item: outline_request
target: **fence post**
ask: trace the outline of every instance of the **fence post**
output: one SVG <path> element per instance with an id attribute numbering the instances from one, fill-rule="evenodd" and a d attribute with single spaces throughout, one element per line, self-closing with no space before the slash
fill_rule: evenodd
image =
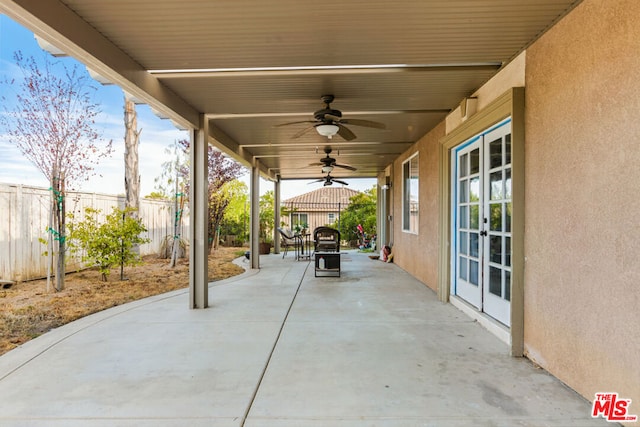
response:
<path id="1" fill-rule="evenodd" d="M 16 281 L 20 282 L 23 278 L 22 272 L 24 271 L 25 263 L 23 262 L 26 249 L 24 244 L 20 247 L 19 243 L 13 243 L 16 242 L 27 241 L 23 238 L 26 232 L 24 225 L 29 223 L 28 219 L 25 219 L 25 215 L 23 199 L 23 185 L 16 185 L 16 199 L 14 216 L 12 217 L 18 219 L 12 222 L 12 234 L 10 231 L 10 236 L 13 236 L 14 241 L 11 246 L 12 250 L 12 257 L 14 260 L 14 271 L 18 272 L 16 275 Z"/>

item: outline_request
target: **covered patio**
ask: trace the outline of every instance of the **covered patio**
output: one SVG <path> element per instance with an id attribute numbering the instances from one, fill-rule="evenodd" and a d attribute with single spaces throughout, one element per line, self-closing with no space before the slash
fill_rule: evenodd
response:
<path id="1" fill-rule="evenodd" d="M 559 404 L 570 392 L 529 362 L 534 361 L 587 399 L 611 391 L 633 402 L 629 416 L 637 414 L 640 400 L 639 267 L 635 256 L 640 238 L 638 185 L 640 88 L 636 82 L 640 59 L 640 2 L 629 0 L 418 0 L 311 3 L 297 0 L 226 2 L 203 0 L 113 0 L 0 0 L 0 11 L 33 31 L 44 43 L 83 62 L 99 80 L 119 85 L 129 96 L 189 131 L 192 138 L 190 202 L 190 288 L 188 296 L 167 297 L 176 307 L 146 306 L 149 336 L 170 337 L 159 326 L 181 328 L 175 347 L 142 339 L 134 343 L 140 356 L 133 369 L 117 359 L 105 365 L 104 379 L 137 371 L 145 375 L 129 383 L 131 400 L 151 375 L 174 372 L 176 386 L 159 390 L 159 413 L 172 402 L 190 402 L 191 414 L 215 404 L 234 409 L 231 418 L 256 423 L 338 423 L 463 425 L 473 418 L 489 425 L 590 425 L 588 403 Z M 284 180 L 330 178 L 376 177 L 378 185 L 378 242 L 393 245 L 395 266 L 344 262 L 344 278 L 316 280 L 302 274 L 303 265 L 258 256 L 258 196 L 261 176 L 274 182 L 275 204 L 280 205 L 280 185 Z M 234 288 L 207 285 L 207 247 L 206 152 L 210 144 L 251 168 L 251 271 L 259 284 Z M 245 382 L 239 404 L 212 403 L 217 387 L 214 378 L 241 375 Z M 255 356 L 262 370 L 224 369 L 227 355 Z M 144 356 L 163 352 L 174 353 L 187 362 L 183 371 L 171 363 Z M 91 399 L 94 390 L 77 385 L 78 399 Z M 128 327 L 104 332 L 125 341 Z M 34 391 L 6 389 L 28 402 Z M 221 379 L 224 400 L 237 390 Z M 229 344 L 242 351 L 215 353 Z M 66 348 L 73 357 L 83 342 Z M 64 348 L 80 333 L 52 348 Z M 181 382 L 194 378 L 193 389 Z M 324 130 L 339 131 L 329 139 Z M 117 407 L 106 398 L 104 408 Z M 509 359 L 506 353 L 530 360 Z"/>
<path id="2" fill-rule="evenodd" d="M 152 0 L 99 2 L 82 0 L 59 0 L 43 2 L 23 0 L 0 0 L 0 11 L 33 31 L 44 48 L 59 55 L 70 55 L 82 62 L 99 82 L 119 85 L 135 102 L 149 104 L 159 116 L 172 120 L 177 126 L 191 131 L 190 241 L 191 279 L 190 308 L 206 308 L 208 299 L 206 282 L 207 146 L 211 144 L 251 169 L 251 268 L 259 268 L 258 208 L 260 176 L 275 182 L 275 204 L 280 205 L 280 182 L 289 179 L 315 179 L 330 175 L 312 164 L 324 156 L 324 150 L 329 148 L 336 159 L 354 168 L 331 170 L 333 178 L 363 177 L 376 178 L 389 189 L 393 162 L 455 111 L 468 118 L 477 110 L 473 93 L 523 52 L 526 47 L 581 2 L 576 0 L 557 0 L 552 2 L 487 0 L 478 3 L 441 1 L 361 2 L 326 2 L 321 5 L 293 0 L 224 3 L 201 0 Z M 378 236 L 383 245 L 393 241 L 392 212 L 394 189 L 380 195 Z M 322 132 L 320 125 L 335 126 L 332 134 Z M 279 235 L 273 235 L 277 253 Z M 448 292 L 441 292 L 440 299 L 447 300 Z"/>
<path id="3" fill-rule="evenodd" d="M 366 254 L 351 252 L 344 255 L 342 278 L 314 278 L 312 262 L 301 262 L 275 255 L 261 256 L 262 268 L 209 286 L 210 310 L 185 310 L 188 291 L 179 291 L 116 307 L 58 328 L 0 357 L 0 423 L 4 426 L 328 426 L 462 426 L 475 425 L 508 426 L 586 426 L 609 425 L 603 419 L 590 418 L 591 404 L 549 374 L 523 358 L 510 358 L 508 346 L 452 306 L 439 302 L 435 293 L 395 265 L 369 259 Z"/>

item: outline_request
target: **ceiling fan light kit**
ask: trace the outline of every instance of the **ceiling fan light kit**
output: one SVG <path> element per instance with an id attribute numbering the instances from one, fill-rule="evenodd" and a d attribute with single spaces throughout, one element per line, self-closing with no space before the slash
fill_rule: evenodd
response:
<path id="1" fill-rule="evenodd" d="M 329 165 L 328 165 L 322 167 L 322 172 L 327 174 L 333 171 L 333 166 Z"/>
<path id="2" fill-rule="evenodd" d="M 315 127 L 317 132 L 322 136 L 324 136 L 328 138 L 328 139 L 332 139 L 332 137 L 338 133 L 339 129 L 340 128 L 336 125 L 332 124 L 320 124 Z"/>
<path id="3" fill-rule="evenodd" d="M 327 174 L 327 175 L 317 180 L 308 183 L 311 184 L 316 183 L 323 182 L 323 186 L 329 186 L 333 185 L 334 182 L 342 185 L 346 186 L 350 185 L 348 183 L 342 180 L 334 178 L 329 174 Z"/>
<path id="4" fill-rule="evenodd" d="M 318 134 L 330 139 L 337 134 L 345 140 L 350 141 L 357 137 L 346 125 L 350 125 L 378 129 L 387 129 L 383 123 L 359 119 L 343 119 L 341 111 L 331 108 L 330 104 L 334 99 L 334 95 L 324 95 L 321 97 L 324 107 L 314 113 L 314 120 L 306 120 L 280 124 L 276 125 L 277 127 L 295 125 L 302 123 L 311 123 L 311 125 L 295 134 L 292 138 L 296 139 L 307 133 L 311 128 L 315 128 Z"/>
<path id="5" fill-rule="evenodd" d="M 348 185 L 348 183 L 344 181 L 334 178 L 330 174 L 336 167 L 354 171 L 357 169 L 351 165 L 341 164 L 337 163 L 335 158 L 329 157 L 332 150 L 330 147 L 325 147 L 324 152 L 326 153 L 326 157 L 321 158 L 319 162 L 309 164 L 309 166 L 322 166 L 322 173 L 326 175 L 319 179 L 309 183 L 314 183 L 323 182 L 323 186 L 331 186 L 335 182 L 344 185 Z"/>

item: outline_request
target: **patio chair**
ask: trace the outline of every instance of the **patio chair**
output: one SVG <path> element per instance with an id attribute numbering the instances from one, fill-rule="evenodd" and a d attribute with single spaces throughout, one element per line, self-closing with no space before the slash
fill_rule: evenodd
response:
<path id="1" fill-rule="evenodd" d="M 283 259 L 287 254 L 289 248 L 293 248 L 297 251 L 302 245 L 302 240 L 301 236 L 293 234 L 290 230 L 286 229 L 278 228 L 277 229 L 281 236 L 281 246 L 284 250 L 283 255 Z"/>
<path id="2" fill-rule="evenodd" d="M 339 252 L 341 236 L 339 231 L 335 229 L 329 227 L 321 226 L 314 229 L 314 234 L 315 252 Z"/>

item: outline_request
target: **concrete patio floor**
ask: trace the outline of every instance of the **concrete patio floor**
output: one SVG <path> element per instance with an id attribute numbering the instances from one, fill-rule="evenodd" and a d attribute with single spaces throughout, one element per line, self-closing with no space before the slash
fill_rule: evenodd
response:
<path id="1" fill-rule="evenodd" d="M 187 291 L 178 291 L 116 307 L 53 330 L 0 357 L 0 426 L 448 426 L 591 426 L 612 425 L 601 419 L 590 418 L 591 404 L 525 358 L 510 358 L 506 345 L 450 304 L 441 304 L 432 291 L 394 265 L 371 260 L 364 254 L 351 252 L 343 256 L 342 278 L 314 278 L 313 264 L 275 255 L 261 256 L 261 268 L 209 286 L 210 309 L 189 311 Z"/>

